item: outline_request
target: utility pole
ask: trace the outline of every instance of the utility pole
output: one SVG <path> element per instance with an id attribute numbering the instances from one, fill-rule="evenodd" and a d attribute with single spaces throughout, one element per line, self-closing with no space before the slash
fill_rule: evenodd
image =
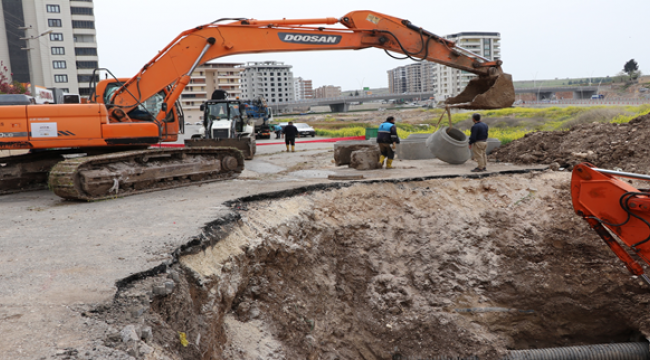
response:
<path id="1" fill-rule="evenodd" d="M 32 98 L 35 98 L 36 93 L 35 88 L 34 82 L 35 78 L 32 65 L 31 54 L 30 50 L 33 50 L 30 46 L 30 40 L 37 39 L 50 33 L 54 30 L 50 29 L 35 37 L 33 36 L 20 38 L 20 40 L 25 40 L 27 48 L 21 48 L 21 50 L 27 51 L 28 63 L 29 72 L 30 78 L 30 91 Z M 28 27 L 20 27 L 17 29 L 26 31 L 33 29 L 31 25 Z"/>

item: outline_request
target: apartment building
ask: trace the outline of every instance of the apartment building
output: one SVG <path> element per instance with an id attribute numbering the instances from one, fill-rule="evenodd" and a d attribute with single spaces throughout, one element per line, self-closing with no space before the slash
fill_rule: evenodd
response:
<path id="1" fill-rule="evenodd" d="M 392 93 L 417 92 L 433 91 L 439 100 L 458 95 L 476 75 L 470 73 L 427 61 L 424 61 L 388 70 L 389 90 Z M 495 60 L 501 58 L 500 47 L 500 34 L 495 32 L 462 32 L 445 36 L 445 38 L 456 42 L 458 46 L 462 47 L 490 60 Z"/>
<path id="2" fill-rule="evenodd" d="M 93 0 L 0 0 L 0 7 L 0 49 L 0 59 L 13 75 L 13 80 L 23 83 L 32 83 L 49 88 L 56 87 L 70 93 L 77 93 L 83 96 L 89 96 L 93 70 L 98 67 L 98 59 Z"/>
<path id="3" fill-rule="evenodd" d="M 286 65 L 282 62 L 270 61 L 263 62 L 249 62 L 244 65 L 241 75 L 241 81 L 242 97 L 245 99 L 255 99 L 260 97 L 264 97 L 269 105 L 296 101 L 294 78 L 291 69 L 292 65 Z"/>
<path id="4" fill-rule="evenodd" d="M 243 69 L 241 67 L 244 63 L 206 63 L 196 68 L 191 75 L 190 83 L 185 88 L 180 98 L 186 121 L 194 123 L 203 120 L 200 105 L 211 97 L 213 91 L 217 89 L 225 90 L 229 95 L 230 98 L 242 98 L 242 93 L 240 80 Z"/>
<path id="5" fill-rule="evenodd" d="M 419 92 L 433 91 L 433 73 L 436 64 L 430 62 L 425 61 L 416 63 L 396 68 L 388 71 L 389 87 L 389 91 L 392 93 Z"/>
<path id="6" fill-rule="evenodd" d="M 342 92 L 340 86 L 336 86 L 329 85 L 325 86 L 324 86 L 314 89 L 314 97 L 317 98 L 325 98 L 340 97 Z"/>
<path id="7" fill-rule="evenodd" d="M 295 100 L 301 100 L 310 99 L 314 97 L 314 92 L 312 86 L 312 80 L 306 80 L 301 77 L 294 78 L 294 86 Z"/>
<path id="8" fill-rule="evenodd" d="M 501 58 L 500 47 L 500 33 L 494 32 L 463 32 L 445 36 L 444 37 L 457 43 L 457 45 L 490 60 L 495 60 Z M 471 79 L 477 76 L 477 75 L 460 70 L 447 67 L 442 65 L 436 64 L 432 77 L 436 96 L 440 100 L 458 95 L 467 85 Z"/>

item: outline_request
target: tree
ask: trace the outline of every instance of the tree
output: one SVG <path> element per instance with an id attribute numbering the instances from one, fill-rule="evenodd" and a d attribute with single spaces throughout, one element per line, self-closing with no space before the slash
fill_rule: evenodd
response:
<path id="1" fill-rule="evenodd" d="M 629 75 L 629 76 L 631 80 L 633 76 L 638 70 L 638 63 L 633 59 L 632 59 L 627 62 L 626 62 L 624 66 L 623 71 Z"/>
<path id="2" fill-rule="evenodd" d="M 2 61 L 0 61 L 0 94 L 23 94 L 30 95 L 30 92 L 20 83 L 16 81 L 12 81 L 6 74 L 8 71 L 8 67 L 4 65 Z"/>

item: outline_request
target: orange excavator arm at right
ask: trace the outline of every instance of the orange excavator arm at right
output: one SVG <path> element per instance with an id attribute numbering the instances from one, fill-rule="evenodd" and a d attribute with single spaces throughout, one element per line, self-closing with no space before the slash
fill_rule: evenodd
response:
<path id="1" fill-rule="evenodd" d="M 647 181 L 650 181 L 650 176 L 602 169 L 597 168 L 589 163 L 582 163 L 575 166 L 572 173 L 571 188 L 572 201 L 575 212 L 587 222 L 626 266 L 630 273 L 640 277 L 650 285 L 650 279 L 644 272 L 642 266 L 614 239 L 613 234 L 632 250 L 641 259 L 650 266 L 650 191 L 637 189 L 618 177 Z"/>
<path id="2" fill-rule="evenodd" d="M 129 80 L 111 96 L 107 104 L 112 118 L 123 122 L 128 113 L 145 100 L 166 88 L 170 88 L 165 101 L 169 109 L 189 82 L 192 71 L 199 65 L 211 60 L 225 56 L 254 53 L 273 52 L 362 49 L 372 47 L 403 54 L 414 60 L 427 60 L 479 75 L 460 96 L 446 100 L 449 106 L 470 109 L 491 109 L 509 107 L 514 101 L 514 89 L 510 75 L 502 73 L 500 60 L 491 61 L 461 48 L 453 42 L 413 25 L 409 21 L 371 11 L 353 11 L 339 19 L 333 18 L 260 21 L 262 20 L 242 19 L 224 24 L 212 23 L 183 32 L 146 64 L 137 75 Z M 103 102 L 103 89 L 100 82 L 94 102 Z M 341 23 L 346 28 L 329 28 L 324 26 Z M 158 121 L 166 115 L 160 112 Z"/>

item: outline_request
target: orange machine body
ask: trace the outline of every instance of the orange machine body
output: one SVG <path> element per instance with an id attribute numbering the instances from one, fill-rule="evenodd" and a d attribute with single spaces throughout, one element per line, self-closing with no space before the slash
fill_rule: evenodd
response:
<path id="1" fill-rule="evenodd" d="M 573 206 L 577 214 L 587 221 L 590 225 L 603 239 L 634 275 L 645 276 L 642 268 L 604 228 L 606 228 L 630 248 L 645 262 L 650 266 L 650 193 L 637 189 L 626 182 L 587 163 L 583 163 L 575 166 L 572 174 L 571 191 Z M 641 175 L 621 173 L 622 176 L 644 180 Z"/>
<path id="2" fill-rule="evenodd" d="M 59 105 L 18 105 L 1 107 L 0 116 L 0 149 L 34 149 L 80 147 L 95 147 L 108 146 L 154 144 L 159 141 L 159 129 L 156 124 L 149 122 L 125 123 L 109 123 L 106 106 L 99 104 L 63 104 Z"/>

